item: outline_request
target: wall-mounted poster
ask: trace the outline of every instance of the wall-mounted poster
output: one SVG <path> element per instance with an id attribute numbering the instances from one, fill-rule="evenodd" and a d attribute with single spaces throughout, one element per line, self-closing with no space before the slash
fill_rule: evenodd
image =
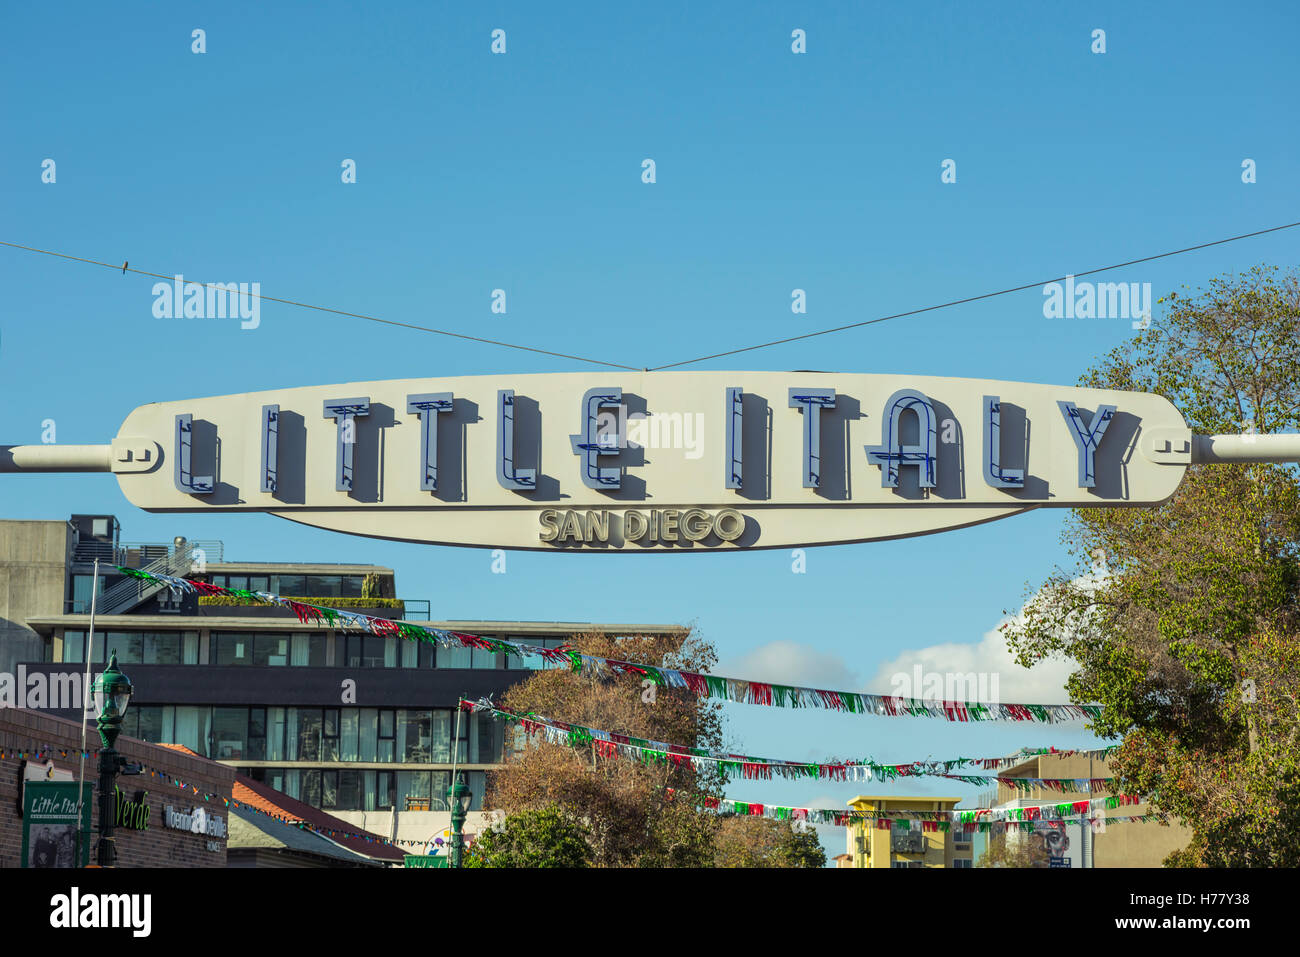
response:
<path id="1" fill-rule="evenodd" d="M 78 817 L 77 782 L 61 781 L 29 781 L 25 784 L 23 800 L 23 840 L 21 854 L 21 867 L 57 868 L 85 867 L 89 861 L 91 806 L 93 798 L 93 784 L 85 782 L 79 828 Z"/>

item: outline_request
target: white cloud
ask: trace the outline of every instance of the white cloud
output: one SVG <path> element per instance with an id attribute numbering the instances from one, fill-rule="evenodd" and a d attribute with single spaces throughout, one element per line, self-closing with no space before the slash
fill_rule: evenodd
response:
<path id="1" fill-rule="evenodd" d="M 1005 636 L 999 629 L 1004 624 L 1021 619 L 1019 614 L 1002 620 L 998 627 L 984 633 L 982 639 L 975 643 L 948 642 L 905 651 L 893 659 L 882 664 L 873 678 L 871 690 L 881 693 L 894 693 L 896 676 L 907 676 L 909 690 L 915 683 L 915 669 L 919 666 L 923 675 L 983 675 L 989 677 L 980 687 L 992 687 L 992 678 L 996 677 L 996 700 L 1011 703 L 1067 703 L 1069 699 L 1065 689 L 1065 682 L 1077 667 L 1073 661 L 1046 658 L 1031 668 L 1020 666 L 1008 649 Z M 932 697 L 923 688 L 907 692 L 907 696 Z"/>
<path id="2" fill-rule="evenodd" d="M 784 640 L 772 641 L 738 657 L 721 662 L 715 673 L 731 677 L 799 686 L 843 690 L 857 690 L 879 694 L 901 693 L 910 697 L 934 697 L 924 687 L 896 692 L 895 675 L 905 675 L 912 682 L 918 664 L 923 675 L 987 675 L 982 687 L 989 687 L 997 694 L 969 696 L 1015 703 L 1068 703 L 1065 682 L 1077 666 L 1072 661 L 1045 659 L 1029 669 L 1018 664 L 1008 649 L 1000 626 L 1022 618 L 1023 608 L 1014 616 L 1005 617 L 976 643 L 948 642 L 907 650 L 881 664 L 869 682 L 864 683 L 843 657 L 799 642 Z M 1104 567 L 1101 574 L 1084 574 L 1073 582 L 1085 590 L 1094 590 L 1104 577 Z"/>
<path id="3" fill-rule="evenodd" d="M 716 673 L 724 676 L 796 686 L 848 690 L 858 687 L 860 679 L 842 657 L 793 641 L 778 640 L 758 647 L 740 657 L 729 659 L 719 664 Z"/>

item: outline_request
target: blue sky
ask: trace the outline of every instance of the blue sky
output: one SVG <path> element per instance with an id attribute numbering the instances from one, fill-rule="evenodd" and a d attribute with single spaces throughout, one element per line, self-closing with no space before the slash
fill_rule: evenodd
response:
<path id="1" fill-rule="evenodd" d="M 265 294 L 647 367 L 1082 270 L 1300 219 L 1300 135 L 1291 94 L 1300 84 L 1294 46 L 1300 14 L 1294 4 L 1092 4 L 1087 11 L 1033 3 L 889 5 L 765 3 L 643 6 L 494 4 L 78 5 L 70 17 L 23 5 L 5 11 L 0 79 L 0 239 L 203 281 L 259 281 Z M 918 540 L 812 550 L 802 575 L 783 551 L 678 558 L 509 554 L 507 575 L 492 575 L 489 553 L 348 538 L 261 516 L 152 516 L 129 506 L 108 476 L 5 476 L 5 518 L 59 518 L 75 511 L 117 513 L 127 539 L 221 538 L 231 559 L 377 562 L 395 567 L 402 596 L 432 599 L 435 617 L 695 622 L 728 662 L 864 688 L 886 663 L 946 642 L 975 646 L 1058 560 L 1064 512 L 1046 512 Z M 43 419 L 54 419 L 59 443 L 106 443 L 130 409 L 149 401 L 363 379 L 584 370 L 582 365 L 266 303 L 259 329 L 153 318 L 150 279 L 0 247 L 0 366 L 7 402 L 3 443 L 39 443 Z M 899 372 L 1073 383 L 1089 361 L 1133 335 L 1128 320 L 1045 320 L 1039 289 L 707 364 L 700 368 Z M 871 755 L 880 760 L 999 754 L 1021 746 L 1076 746 L 1093 740 L 1078 727 L 978 726 L 773 710 L 729 705 L 732 741 L 746 752 L 792 758 Z M 1154 296 L 1262 262 L 1295 264 L 1298 230 L 1117 271 L 1106 280 L 1151 283 Z M 774 803 L 840 802 L 868 786 L 740 781 L 732 796 Z M 974 796 L 978 789 L 916 781 L 906 791 Z M 507 290 L 507 315 L 490 313 L 491 289 Z M 791 314 L 791 289 L 807 290 L 808 314 Z M 816 660 L 773 649 L 774 641 L 804 645 Z M 807 54 L 790 52 L 794 28 L 807 31 Z M 356 160 L 357 183 L 340 183 L 342 160 Z M 506 30 L 506 54 L 489 52 L 494 28 Z M 641 183 L 642 159 L 656 160 L 657 183 Z M 957 183 L 940 183 L 943 160 L 956 160 Z M 1258 182 L 1241 183 L 1243 159 L 1256 161 Z M 207 53 L 191 53 L 193 29 L 205 29 Z M 56 160 L 56 183 L 41 182 L 43 159 Z M 1106 30 L 1106 53 L 1090 52 L 1095 28 Z"/>

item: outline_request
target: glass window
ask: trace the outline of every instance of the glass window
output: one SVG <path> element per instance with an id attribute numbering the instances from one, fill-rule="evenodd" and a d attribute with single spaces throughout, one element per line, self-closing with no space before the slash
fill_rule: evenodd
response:
<path id="1" fill-rule="evenodd" d="M 340 770 L 338 774 L 338 782 L 337 809 L 356 810 L 363 809 L 361 789 L 361 777 L 363 772 L 355 770 Z"/>
<path id="2" fill-rule="evenodd" d="M 269 578 L 266 576 L 249 576 L 249 590 L 264 592 L 269 590 Z"/>
<path id="3" fill-rule="evenodd" d="M 303 770 L 301 774 L 301 795 L 299 799 L 312 806 L 319 808 L 321 804 L 321 772 L 317 770 Z"/>
<path id="4" fill-rule="evenodd" d="M 537 655 L 530 655 L 522 660 L 522 667 L 529 670 L 547 670 L 569 667 L 567 663 L 553 663 Z M 567 643 L 567 639 L 559 638 L 548 638 L 542 639 L 519 636 L 511 636 L 510 640 L 525 644 L 547 648 L 559 648 Z M 515 661 L 510 667 L 521 667 L 518 663 L 521 660 L 514 655 Z"/>
<path id="5" fill-rule="evenodd" d="M 92 520 L 92 526 L 91 533 L 93 537 L 106 537 L 108 534 L 108 519 L 97 518 Z"/>
<path id="6" fill-rule="evenodd" d="M 304 596 L 327 597 L 338 597 L 338 576 L 310 575 L 306 577 Z"/>
<path id="7" fill-rule="evenodd" d="M 184 632 L 182 635 L 182 663 L 188 665 L 194 665 L 198 663 L 199 638 L 198 632 Z"/>
<path id="8" fill-rule="evenodd" d="M 212 663 L 216 665 L 246 665 L 252 663 L 253 649 L 253 635 L 241 633 L 214 633 L 211 637 L 211 649 Z"/>
<path id="9" fill-rule="evenodd" d="M 285 745 L 285 735 L 287 720 L 287 709 L 282 707 L 270 707 L 268 711 L 268 726 L 266 760 L 275 761 L 287 760 Z"/>
<path id="10" fill-rule="evenodd" d="M 339 774 L 337 770 L 323 770 L 322 775 L 322 795 L 320 808 L 333 809 L 338 807 Z"/>
<path id="11" fill-rule="evenodd" d="M 150 744 L 159 744 L 162 740 L 162 708 L 158 705 L 141 705 L 127 710 L 127 714 L 134 714 L 139 723 L 136 727 L 135 737 Z"/>
<path id="12" fill-rule="evenodd" d="M 393 762 L 395 758 L 395 719 L 394 710 L 386 709 L 378 712 L 379 721 L 376 760 L 380 762 Z"/>
<path id="13" fill-rule="evenodd" d="M 137 664 L 143 662 L 143 636 L 137 633 L 115 632 L 106 632 L 105 637 L 106 654 L 110 657 L 116 653 L 119 664 Z"/>
<path id="14" fill-rule="evenodd" d="M 364 635 L 349 634 L 344 638 L 345 644 L 345 659 L 347 667 L 356 668 L 362 667 Z"/>
<path id="15" fill-rule="evenodd" d="M 472 653 L 471 660 L 471 667 L 477 669 L 496 669 L 498 656 L 496 652 L 479 648 L 470 649 Z"/>
<path id="16" fill-rule="evenodd" d="M 471 771 L 466 773 L 466 782 L 470 790 L 471 796 L 470 811 L 482 811 L 483 803 L 486 786 L 486 771 Z"/>
<path id="17" fill-rule="evenodd" d="M 358 754 L 360 717 L 359 708 L 341 708 L 340 713 L 339 761 L 355 761 L 360 760 Z"/>
<path id="18" fill-rule="evenodd" d="M 366 635 L 362 636 L 363 642 L 362 667 L 371 668 L 390 667 L 395 665 L 395 639 L 386 639 L 382 637 Z"/>
<path id="19" fill-rule="evenodd" d="M 82 631 L 64 631 L 64 642 L 63 663 L 85 663 L 84 651 L 88 632 Z M 104 663 L 104 634 L 100 632 L 95 635 L 93 663 Z"/>
<path id="20" fill-rule="evenodd" d="M 309 708 L 290 709 L 297 712 L 297 754 L 290 760 L 320 760 L 321 751 L 322 710 Z"/>
<path id="21" fill-rule="evenodd" d="M 376 809 L 391 809 L 393 805 L 395 790 L 394 773 L 390 771 L 379 771 L 377 774 Z"/>
<path id="22" fill-rule="evenodd" d="M 214 575 L 211 576 L 211 583 L 220 587 L 227 587 L 227 577 L 224 575 Z"/>
<path id="23" fill-rule="evenodd" d="M 246 757 L 250 760 L 266 760 L 266 734 L 267 708 L 255 707 L 248 709 L 248 735 Z"/>
<path id="24" fill-rule="evenodd" d="M 260 666 L 287 666 L 289 662 L 289 648 L 290 638 L 286 635 L 276 635 L 260 634 L 253 637 L 253 664 Z"/>
<path id="25" fill-rule="evenodd" d="M 452 731 L 451 726 L 452 712 L 446 709 L 437 709 L 431 713 L 431 752 L 430 763 L 450 763 L 451 757 L 450 744 Z"/>
<path id="26" fill-rule="evenodd" d="M 143 636 L 143 664 L 167 664 L 172 665 L 181 663 L 181 654 L 182 636 L 178 633 L 147 633 Z"/>
<path id="27" fill-rule="evenodd" d="M 430 755 L 431 711 L 401 709 L 396 712 L 397 741 L 401 761 L 411 763 L 431 763 Z"/>
<path id="28" fill-rule="evenodd" d="M 279 594 L 283 596 L 296 597 L 312 597 L 305 589 L 305 577 L 300 575 L 280 575 L 279 580 Z"/>
<path id="29" fill-rule="evenodd" d="M 249 715 L 247 708 L 217 707 L 213 709 L 213 727 L 214 749 L 213 757 L 217 760 L 241 760 L 246 758 Z"/>
<path id="30" fill-rule="evenodd" d="M 72 575 L 72 597 L 73 605 L 69 613 L 78 614 L 88 614 L 90 609 L 94 576 L 90 575 Z M 99 579 L 98 594 L 103 596 L 106 586 L 106 576 L 100 575 Z"/>
<path id="31" fill-rule="evenodd" d="M 340 588 L 339 593 L 341 597 L 362 597 L 363 589 L 363 576 L 357 575 L 343 576 L 340 579 Z"/>
<path id="32" fill-rule="evenodd" d="M 240 590 L 248 590 L 248 577 L 245 575 L 230 575 L 228 588 Z"/>
<path id="33" fill-rule="evenodd" d="M 401 644 L 400 649 L 400 665 L 403 669 L 414 668 L 418 666 L 420 643 L 408 640 L 404 640 Z"/>
<path id="34" fill-rule="evenodd" d="M 503 742 L 503 722 L 488 714 L 474 714 L 469 716 L 469 763 L 492 764 L 502 760 L 501 754 Z"/>
<path id="35" fill-rule="evenodd" d="M 324 709 L 322 724 L 322 739 L 320 760 L 325 761 L 339 761 L 339 736 L 340 720 L 339 709 Z"/>
<path id="36" fill-rule="evenodd" d="M 458 648 L 438 647 L 437 666 L 441 669 L 465 669 L 471 667 L 473 649 L 467 648 Z"/>
<path id="37" fill-rule="evenodd" d="M 447 792 L 450 786 L 450 771 L 434 771 L 431 776 L 432 780 L 432 794 L 431 809 L 437 811 L 446 811 L 450 810 Z"/>
<path id="38" fill-rule="evenodd" d="M 292 649 L 291 664 L 295 666 L 322 667 L 325 665 L 325 636 L 320 634 L 297 633 L 292 636 Z"/>
<path id="39" fill-rule="evenodd" d="M 397 795 L 397 806 L 399 810 L 428 810 L 430 797 L 430 771 L 398 771 L 396 775 Z"/>
<path id="40" fill-rule="evenodd" d="M 378 713 L 375 708 L 361 708 L 360 716 L 359 760 L 363 762 L 373 762 L 377 760 L 377 747 Z"/>
<path id="41" fill-rule="evenodd" d="M 284 793 L 293 798 L 300 800 L 301 788 L 301 772 L 297 769 L 285 769 L 282 789 Z"/>
<path id="42" fill-rule="evenodd" d="M 171 743 L 177 743 L 189 748 L 198 754 L 205 757 L 210 756 L 209 742 L 211 737 L 212 707 L 176 706 L 174 710 L 174 734 Z"/>

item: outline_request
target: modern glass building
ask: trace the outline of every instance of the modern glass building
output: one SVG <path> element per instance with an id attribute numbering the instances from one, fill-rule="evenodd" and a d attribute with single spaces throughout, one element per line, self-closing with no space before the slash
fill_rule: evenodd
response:
<path id="1" fill-rule="evenodd" d="M 542 658 L 528 661 L 476 649 L 454 649 L 302 623 L 288 610 L 221 597 L 177 596 L 102 568 L 90 664 L 95 671 L 113 652 L 137 689 L 122 733 L 150 742 L 181 744 L 299 800 L 390 836 L 436 829 L 440 817 L 399 825 L 399 815 L 443 812 L 453 767 L 465 773 L 475 811 L 482 808 L 487 772 L 502 762 L 506 743 L 500 721 L 456 710 L 459 698 L 496 697 L 535 668 L 548 667 Z M 86 664 L 92 567 L 86 568 L 83 529 L 102 563 L 142 567 L 240 589 L 261 590 L 367 614 L 554 648 L 587 630 L 624 634 L 684 633 L 682 626 L 569 622 L 430 621 L 428 601 L 398 598 L 394 571 L 380 566 L 224 562 L 222 543 L 177 541 L 165 546 L 126 546 L 117 541 L 117 521 L 111 516 L 76 516 L 71 520 L 63 608 L 26 608 L 22 621 L 40 641 L 40 659 L 23 661 L 28 673 L 82 671 Z"/>

